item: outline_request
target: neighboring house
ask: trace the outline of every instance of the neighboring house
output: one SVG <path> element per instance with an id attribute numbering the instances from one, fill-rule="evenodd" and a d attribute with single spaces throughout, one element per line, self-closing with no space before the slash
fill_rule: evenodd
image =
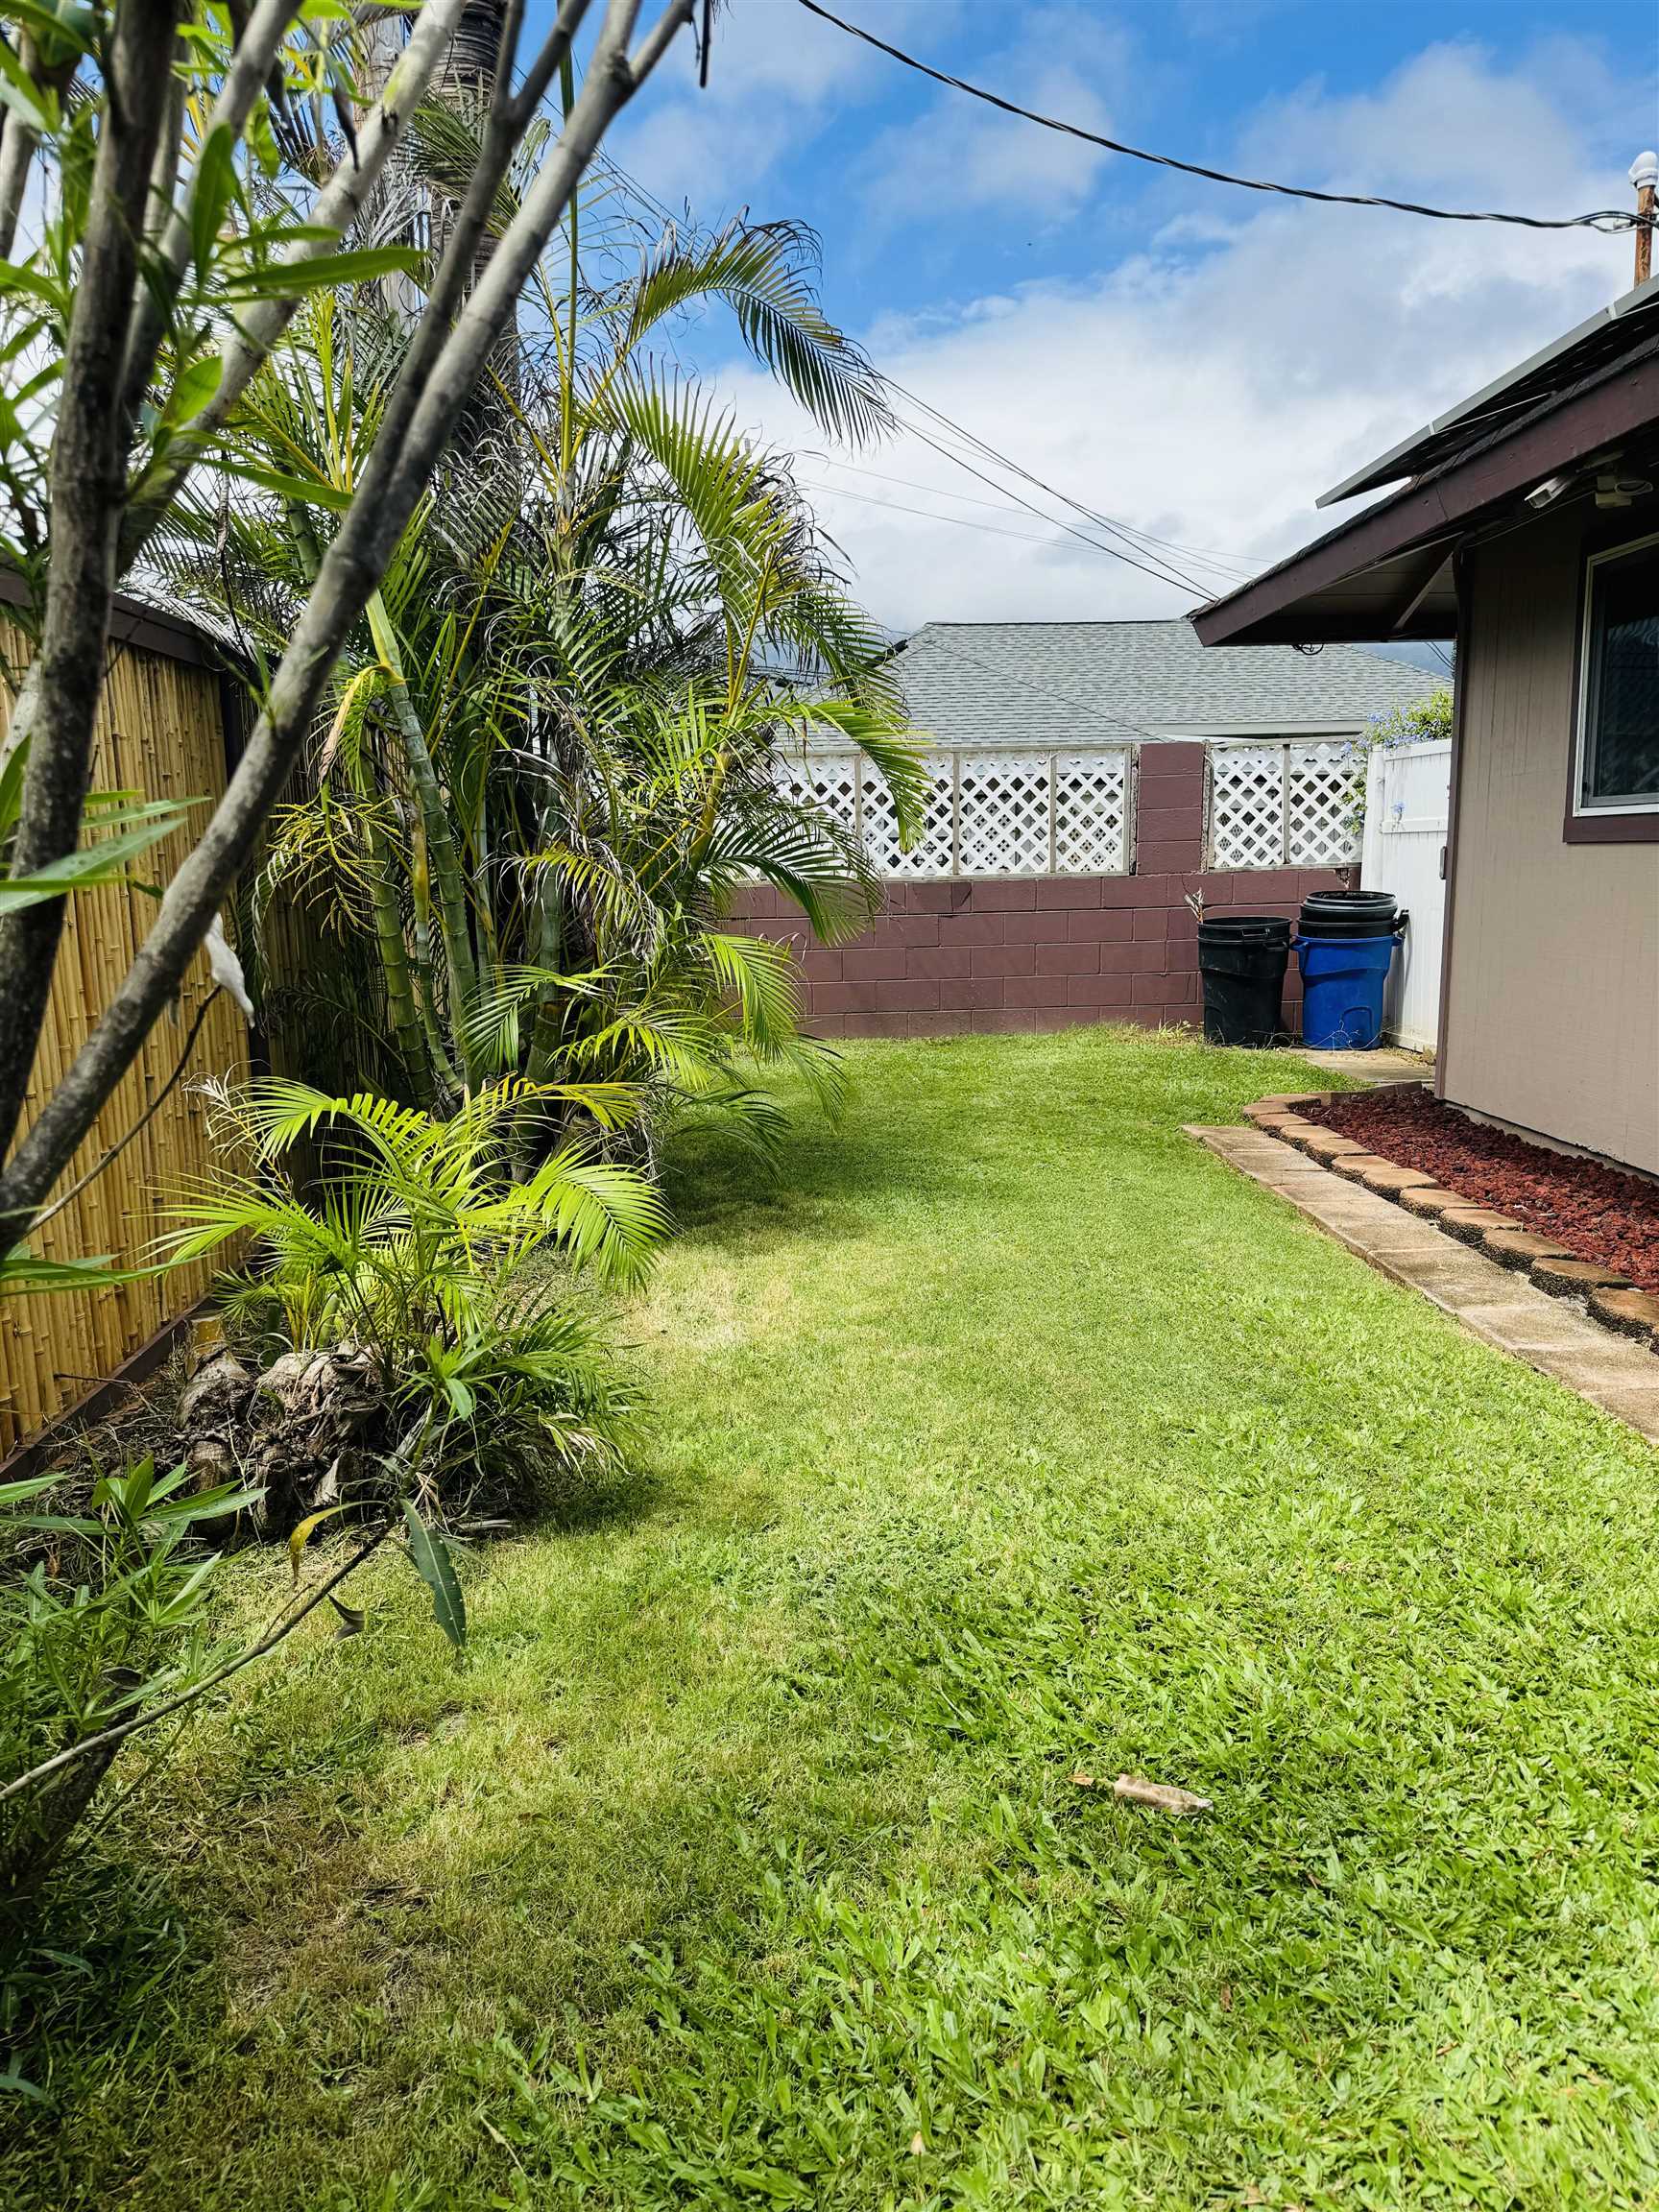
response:
<path id="1" fill-rule="evenodd" d="M 1331 887 L 1358 858 L 1355 741 L 1371 716 L 1424 696 L 1435 680 L 1403 661 L 1354 650 L 1205 653 L 1185 619 L 1083 623 L 928 623 L 900 647 L 896 668 L 933 770 L 924 835 L 902 854 L 881 780 L 846 751 L 815 750 L 800 769 L 800 784 L 859 834 L 889 885 L 885 911 L 871 933 L 843 949 L 811 946 L 793 907 L 761 888 L 744 900 L 741 915 L 771 934 L 792 934 L 802 951 L 807 1021 L 822 1034 L 937 1034 L 1128 1018 L 1154 1023 L 1197 1019 L 1196 926 L 1188 895 L 1235 910 L 1291 912 L 1307 889 Z"/>
<path id="2" fill-rule="evenodd" d="M 1198 638 L 1235 660 L 1238 646 L 1328 643 L 1352 637 L 1456 637 L 1456 678 L 1437 1089 L 1451 1101 L 1510 1125 L 1659 1174 L 1659 278 L 1650 280 L 1335 488 L 1327 502 L 1400 482 L 1402 487 L 1273 569 L 1192 617 Z"/>

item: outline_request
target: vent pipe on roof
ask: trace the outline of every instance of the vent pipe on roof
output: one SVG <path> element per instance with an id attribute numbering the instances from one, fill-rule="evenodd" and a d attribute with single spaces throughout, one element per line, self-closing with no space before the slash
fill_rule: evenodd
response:
<path id="1" fill-rule="evenodd" d="M 1628 172 L 1630 181 L 1636 187 L 1638 224 L 1635 248 L 1635 284 L 1640 287 L 1651 275 L 1656 189 L 1659 184 L 1659 155 L 1651 150 L 1640 154 Z"/>

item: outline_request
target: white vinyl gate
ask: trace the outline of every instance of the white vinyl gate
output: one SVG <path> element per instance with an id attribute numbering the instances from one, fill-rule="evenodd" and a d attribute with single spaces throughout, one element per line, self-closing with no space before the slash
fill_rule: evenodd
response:
<path id="1" fill-rule="evenodd" d="M 1361 877 L 1363 888 L 1389 891 L 1410 916 L 1402 950 L 1391 970 L 1384 1005 L 1384 1030 L 1390 1039 L 1409 1048 L 1433 1052 L 1437 1043 L 1445 896 L 1444 867 L 1448 824 L 1451 745 L 1447 739 L 1373 750 L 1369 757 Z"/>

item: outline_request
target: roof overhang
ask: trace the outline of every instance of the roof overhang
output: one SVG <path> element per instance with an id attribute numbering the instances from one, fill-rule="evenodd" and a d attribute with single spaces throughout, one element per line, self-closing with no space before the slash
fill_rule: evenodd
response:
<path id="1" fill-rule="evenodd" d="M 114 642 L 206 669 L 220 669 L 232 653 L 204 622 L 199 622 L 182 613 L 160 608 L 126 592 L 117 591 L 111 597 L 108 633 Z M 28 609 L 32 604 L 28 586 L 15 572 L 0 566 L 0 612 L 7 608 Z"/>
<path id="2" fill-rule="evenodd" d="M 1460 542 L 1519 506 L 1525 495 L 1553 476 L 1582 469 L 1659 425 L 1659 353 L 1652 353 L 1556 404 L 1432 476 L 1394 493 L 1229 595 L 1200 609 L 1190 617 L 1202 644 L 1313 643 L 1451 637 L 1455 632 L 1455 606 L 1451 578 L 1452 558 Z"/>

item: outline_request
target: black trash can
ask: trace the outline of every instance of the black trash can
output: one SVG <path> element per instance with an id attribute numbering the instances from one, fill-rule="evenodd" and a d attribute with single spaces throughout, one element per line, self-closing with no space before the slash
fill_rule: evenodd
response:
<path id="1" fill-rule="evenodd" d="M 1203 989 L 1203 1019 L 1205 1039 L 1212 1044 L 1264 1048 L 1283 1036 L 1282 1000 L 1289 951 L 1290 923 L 1286 917 L 1238 917 L 1201 921 L 1198 927 L 1199 964 Z"/>
<path id="2" fill-rule="evenodd" d="M 1309 894 L 1300 909 L 1300 935 L 1313 939 L 1346 937 L 1390 936 L 1396 933 L 1403 920 L 1392 893 L 1363 890 Z"/>

